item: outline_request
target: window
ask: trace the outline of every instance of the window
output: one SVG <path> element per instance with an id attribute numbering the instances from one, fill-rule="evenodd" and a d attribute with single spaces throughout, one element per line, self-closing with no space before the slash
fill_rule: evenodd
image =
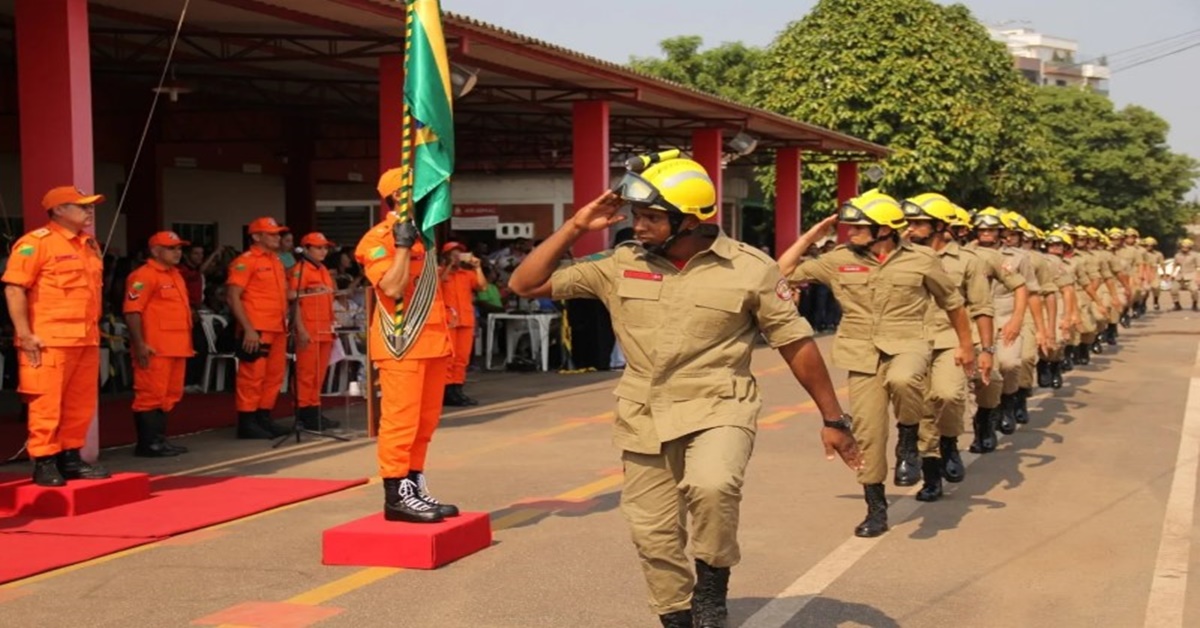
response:
<path id="1" fill-rule="evenodd" d="M 378 203 L 371 201 L 339 201 L 337 202 L 322 202 L 318 204 L 316 215 L 316 229 L 340 247 L 353 249 L 362 237 L 374 224 Z"/>
<path id="2" fill-rule="evenodd" d="M 216 248 L 218 241 L 217 223 L 174 222 L 171 227 L 174 232 L 179 235 L 182 240 L 188 241 L 194 245 L 199 245 L 204 247 L 206 251 L 211 251 Z"/>

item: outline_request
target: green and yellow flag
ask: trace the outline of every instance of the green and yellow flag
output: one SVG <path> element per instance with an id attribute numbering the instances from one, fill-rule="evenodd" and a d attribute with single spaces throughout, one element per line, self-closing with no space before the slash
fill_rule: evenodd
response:
<path id="1" fill-rule="evenodd" d="M 455 158 L 450 65 L 443 35 L 439 0 L 413 0 L 407 4 L 407 19 L 404 94 L 406 136 L 412 149 L 405 152 L 403 166 L 411 169 L 411 200 L 421 218 L 420 227 L 427 241 L 432 243 L 434 227 L 450 218 L 452 212 L 449 185 Z"/>
<path id="2" fill-rule="evenodd" d="M 438 278 L 436 269 L 437 249 L 434 239 L 434 228 L 451 217 L 450 179 L 454 164 L 454 134 L 450 69 L 441 22 L 439 0 L 411 0 L 407 3 L 404 70 L 403 155 L 401 165 L 404 180 L 396 209 L 402 218 L 415 209 L 427 251 L 421 271 L 416 280 L 411 302 L 398 298 L 393 312 L 379 311 L 379 322 L 389 353 L 395 358 L 401 358 L 411 349 L 424 326 L 436 296 Z"/>

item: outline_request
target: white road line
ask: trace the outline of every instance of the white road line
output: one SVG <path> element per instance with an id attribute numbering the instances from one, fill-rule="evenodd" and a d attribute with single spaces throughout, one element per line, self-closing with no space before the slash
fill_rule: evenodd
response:
<path id="1" fill-rule="evenodd" d="M 1168 499 L 1144 624 L 1148 628 L 1171 628 L 1183 626 L 1195 501 L 1197 471 L 1200 460 L 1200 349 L 1198 349 L 1196 362 L 1192 373 L 1174 474 Z"/>

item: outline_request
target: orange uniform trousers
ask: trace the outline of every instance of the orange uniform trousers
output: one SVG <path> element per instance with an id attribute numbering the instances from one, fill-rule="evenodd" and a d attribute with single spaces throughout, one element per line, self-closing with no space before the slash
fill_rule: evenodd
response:
<path id="1" fill-rule="evenodd" d="M 329 364 L 334 338 L 326 333 L 323 338 L 319 336 L 310 341 L 306 347 L 296 353 L 296 393 L 298 397 L 298 408 L 320 406 L 320 392 L 324 376 Z"/>
<path id="2" fill-rule="evenodd" d="M 41 364 L 36 368 L 30 365 L 24 352 L 19 352 L 19 391 L 28 405 L 28 434 L 27 449 L 31 457 L 52 456 L 64 450 L 78 449 L 84 446 L 91 422 L 97 411 L 99 388 L 99 346 L 84 346 L 80 347 L 44 347 L 41 356 Z"/>
<path id="3" fill-rule="evenodd" d="M 270 344 L 268 355 L 251 362 L 239 361 L 236 383 L 236 406 L 238 412 L 254 412 L 260 409 L 271 410 L 275 404 L 284 380 L 287 363 L 287 335 L 282 332 L 259 332 L 261 344 Z"/>
<path id="4" fill-rule="evenodd" d="M 450 330 L 451 340 L 453 347 L 453 353 L 449 361 L 447 373 L 447 384 L 456 385 L 465 383 L 466 374 L 474 346 L 474 325 L 465 327 L 457 327 Z"/>
<path id="5" fill-rule="evenodd" d="M 382 360 L 374 362 L 378 366 L 381 391 L 381 413 L 378 437 L 378 459 L 382 478 L 403 478 L 412 470 L 424 471 L 429 444 L 439 422 L 443 406 L 443 394 L 449 357 L 425 359 Z"/>
<path id="6" fill-rule="evenodd" d="M 134 359 L 134 400 L 131 407 L 134 412 L 144 412 L 159 409 L 169 413 L 182 398 L 184 390 L 184 382 L 187 357 L 165 357 L 152 355 L 149 359 L 147 368 L 141 368 Z"/>

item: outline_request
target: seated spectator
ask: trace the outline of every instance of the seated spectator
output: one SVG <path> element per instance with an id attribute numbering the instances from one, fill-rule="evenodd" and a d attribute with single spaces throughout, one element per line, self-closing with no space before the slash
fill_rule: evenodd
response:
<path id="1" fill-rule="evenodd" d="M 358 281 L 346 275 L 341 275 L 336 278 L 337 290 L 335 294 L 333 308 L 334 306 L 335 327 L 349 329 L 365 329 L 365 311 L 360 303 L 355 300 L 353 287 Z"/>
<path id="2" fill-rule="evenodd" d="M 485 287 L 476 293 L 475 304 L 481 314 L 499 313 L 503 313 L 505 310 L 500 290 L 497 284 L 497 273 L 494 267 L 489 264 L 485 264 L 484 269 L 484 273 L 486 281 Z"/>

